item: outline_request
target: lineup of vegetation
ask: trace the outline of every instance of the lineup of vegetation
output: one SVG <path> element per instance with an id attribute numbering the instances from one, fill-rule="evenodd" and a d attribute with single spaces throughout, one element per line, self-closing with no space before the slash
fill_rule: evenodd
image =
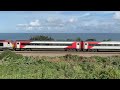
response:
<path id="1" fill-rule="evenodd" d="M 51 37 L 42 35 L 37 35 L 39 36 L 34 36 L 30 38 L 30 40 L 41 41 L 55 41 L 55 39 Z M 81 41 L 83 40 L 79 37 L 75 39 L 71 39 L 61 40 L 57 40 L 60 41 Z M 86 39 L 85 41 L 98 41 L 94 38 L 88 38 L 90 39 Z M 111 39 L 104 39 L 106 40 L 102 40 L 105 41 L 111 41 Z"/>
<path id="2" fill-rule="evenodd" d="M 31 57 L 23 56 L 10 51 L 6 51 L 0 54 L 0 79 L 120 79 L 120 56 L 101 57 L 97 56 L 88 57 L 84 57 L 75 55 L 71 55 L 69 54 L 64 56 L 54 57 Z"/>
<path id="3" fill-rule="evenodd" d="M 40 36 L 38 35 L 36 36 L 34 36 L 30 38 L 30 40 L 41 41 L 54 41 L 54 39 L 50 37 L 41 35 Z"/>

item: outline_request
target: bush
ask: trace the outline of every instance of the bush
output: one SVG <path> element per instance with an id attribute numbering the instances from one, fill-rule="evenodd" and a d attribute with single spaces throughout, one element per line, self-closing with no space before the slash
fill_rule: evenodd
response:
<path id="1" fill-rule="evenodd" d="M 16 52 L 12 52 L 8 50 L 3 52 L 0 54 L 0 60 L 6 57 L 9 57 L 15 59 L 19 59 L 23 57 L 24 56 L 14 53 Z"/>
<path id="2" fill-rule="evenodd" d="M 30 57 L 19 55 L 13 52 L 9 51 L 6 51 L 0 54 L 0 78 L 4 78 L 11 79 L 9 78 L 16 79 L 16 78 L 18 79 L 22 78 L 27 79 L 119 79 L 120 77 L 120 56 L 104 57 L 93 56 L 91 57 L 83 57 L 75 55 L 68 54 L 64 56 L 56 57 L 39 57 L 33 58 L 35 57 Z M 62 61 L 58 62 L 57 63 L 57 59 L 59 59 Z"/>
<path id="3" fill-rule="evenodd" d="M 30 38 L 30 40 L 39 41 L 54 41 L 54 39 L 50 37 L 41 35 L 40 36 L 38 35 L 39 36 L 34 36 Z"/>
<path id="4" fill-rule="evenodd" d="M 80 56 L 76 55 L 66 54 L 67 55 L 63 56 L 64 60 L 72 60 L 77 61 L 81 59 Z"/>

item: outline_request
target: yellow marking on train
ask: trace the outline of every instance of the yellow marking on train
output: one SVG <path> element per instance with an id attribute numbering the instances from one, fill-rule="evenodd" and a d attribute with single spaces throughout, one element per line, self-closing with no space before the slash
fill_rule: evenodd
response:
<path id="1" fill-rule="evenodd" d="M 12 45 L 13 49 L 15 45 L 13 43 Z"/>

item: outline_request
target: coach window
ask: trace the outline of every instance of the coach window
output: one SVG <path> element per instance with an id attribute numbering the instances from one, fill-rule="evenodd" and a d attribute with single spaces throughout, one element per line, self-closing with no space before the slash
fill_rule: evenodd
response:
<path id="1" fill-rule="evenodd" d="M 3 43 L 0 43 L 0 46 L 3 46 Z"/>
<path id="2" fill-rule="evenodd" d="M 96 44 L 95 46 L 100 46 L 100 44 Z"/>
<path id="3" fill-rule="evenodd" d="M 106 44 L 101 44 L 101 46 L 106 46 Z"/>
<path id="4" fill-rule="evenodd" d="M 114 44 L 114 46 L 120 46 L 120 44 Z"/>
<path id="5" fill-rule="evenodd" d="M 108 46 L 114 46 L 112 44 L 108 44 Z"/>

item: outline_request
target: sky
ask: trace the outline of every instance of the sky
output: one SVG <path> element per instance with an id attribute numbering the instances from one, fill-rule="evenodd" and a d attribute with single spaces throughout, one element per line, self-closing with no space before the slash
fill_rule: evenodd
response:
<path id="1" fill-rule="evenodd" d="M 0 33 L 120 33 L 120 11 L 0 11 Z"/>

